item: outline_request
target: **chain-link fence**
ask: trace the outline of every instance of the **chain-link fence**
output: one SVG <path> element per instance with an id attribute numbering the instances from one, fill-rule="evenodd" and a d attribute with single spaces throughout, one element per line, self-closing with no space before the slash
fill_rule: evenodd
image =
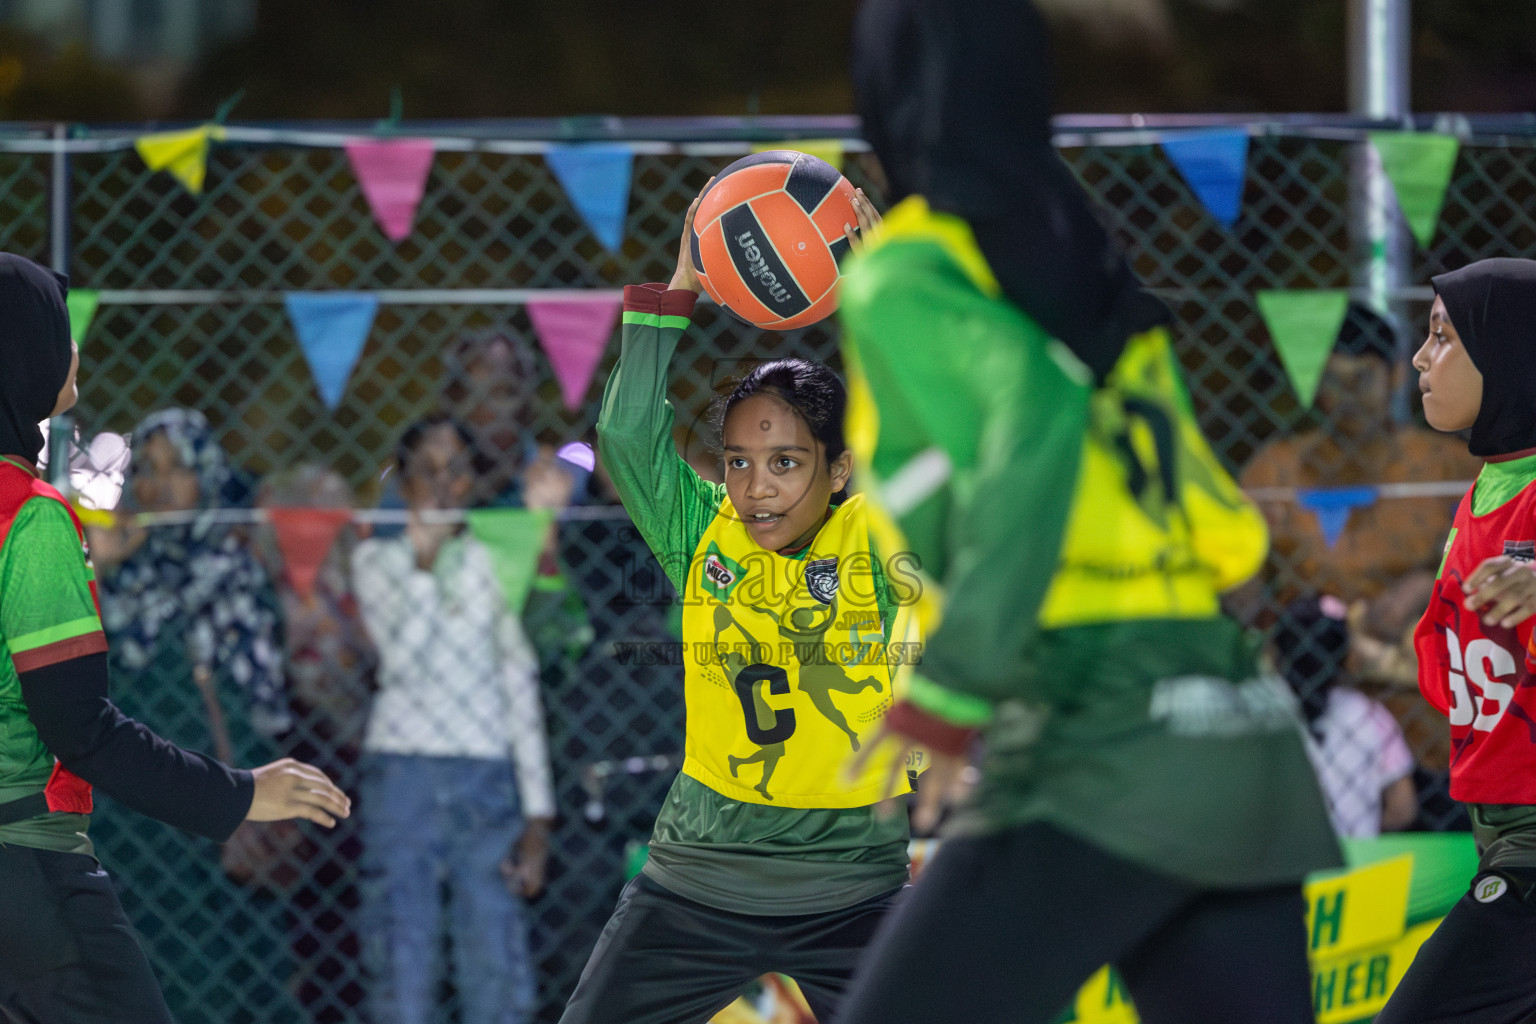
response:
<path id="1" fill-rule="evenodd" d="M 399 478 L 388 473 L 403 429 L 438 408 L 455 412 L 504 462 L 500 494 L 557 446 L 591 440 L 601 389 L 618 347 L 612 344 L 579 409 L 566 409 L 548 362 L 537 351 L 524 303 L 553 290 L 604 289 L 670 277 L 684 210 L 704 181 L 759 140 L 848 135 L 846 174 L 879 200 L 878 178 L 849 121 L 605 126 L 602 137 L 631 140 L 636 156 L 625 238 L 617 253 L 603 248 L 544 162 L 542 137 L 573 141 L 571 125 L 423 128 L 439 145 L 412 234 L 391 244 L 373 218 L 335 131 L 234 129 L 212 152 L 203 196 L 145 168 L 126 137 L 77 131 L 70 139 L 23 132 L 0 144 L 0 246 L 67 270 L 75 287 L 100 290 L 101 309 L 83 340 L 77 474 L 120 474 L 122 453 L 90 438 L 131 431 L 150 412 L 174 406 L 202 410 L 235 470 L 216 496 L 194 488 L 182 505 L 402 507 Z M 1381 359 L 1386 385 L 1354 363 L 1331 369 L 1366 375 L 1324 383 L 1316 410 L 1299 402 L 1254 303 L 1257 289 L 1352 288 L 1382 251 L 1352 228 L 1365 126 L 1334 118 L 1253 125 L 1242 214 L 1230 230 L 1207 214 L 1145 127 L 1076 126 L 1061 150 L 1131 254 L 1137 270 L 1177 313 L 1177 343 L 1203 426 L 1220 454 L 1264 503 L 1277 537 L 1271 565 L 1237 610 L 1266 628 L 1287 601 L 1320 590 L 1338 597 L 1366 650 L 1348 668 L 1394 715 L 1413 747 L 1418 827 L 1456 823 L 1443 791 L 1444 723 L 1417 700 L 1402 641 L 1424 573 L 1433 576 L 1454 496 L 1476 465 L 1427 437 Z M 114 687 L 125 705 L 170 737 L 250 763 L 285 753 L 320 763 L 356 795 L 383 670 L 350 571 L 366 525 L 343 528 L 308 596 L 295 590 L 272 525 L 212 524 L 196 517 L 150 528 L 151 539 L 101 539 L 104 588 L 150 555 L 180 569 L 148 574 L 135 603 L 107 624 L 139 658 L 115 656 Z M 522 622 L 537 651 L 557 809 L 547 890 L 526 908 L 543 1020 L 556 1017 L 618 892 L 628 844 L 646 837 L 683 743 L 680 668 L 617 654 L 673 638 L 667 583 L 597 468 L 561 521 L 545 569 L 559 568 L 566 589 L 536 589 Z M 366 1020 L 369 877 L 383 870 L 362 846 L 371 805 L 336 831 L 269 829 L 222 850 L 120 812 L 106 798 L 93 831 L 183 1021 Z M 1411 331 L 1422 329 L 1430 275 L 1485 256 L 1529 254 L 1536 245 L 1536 174 L 1528 138 L 1477 134 L 1466 137 L 1432 246 L 1413 255 L 1387 297 Z M 717 384 L 753 359 L 794 353 L 838 365 L 835 323 L 775 336 L 747 329 L 704 304 L 672 365 L 680 451 L 709 472 L 699 423 Z M 327 408 L 282 305 L 287 291 L 373 291 L 381 307 L 340 405 Z M 1300 499 L 1309 490 L 1371 488 L 1333 538 Z M 223 552 L 221 587 L 237 614 L 185 599 L 204 554 Z M 391 963 L 472 959 L 461 928 L 391 954 Z M 238 662 L 265 641 L 275 649 L 275 694 L 259 696 Z M 451 871 L 430 887 L 447 920 L 473 909 L 476 893 Z M 428 983 L 440 1020 L 464 1020 L 461 974 Z M 201 614 L 233 645 L 164 643 L 156 637 L 192 637 Z M 1379 757 L 1358 754 L 1370 789 L 1380 798 Z M 488 378 L 497 365 L 518 371 L 515 387 Z"/>

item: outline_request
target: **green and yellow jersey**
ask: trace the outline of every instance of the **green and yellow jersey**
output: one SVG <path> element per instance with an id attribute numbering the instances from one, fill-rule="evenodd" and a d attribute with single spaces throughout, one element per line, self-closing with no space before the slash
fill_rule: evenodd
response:
<path id="1" fill-rule="evenodd" d="M 849 441 L 880 508 L 872 512 L 883 545 L 904 545 L 924 566 L 925 653 L 906 699 L 950 723 L 986 728 L 985 782 L 956 827 L 980 832 L 1042 819 L 1138 863 L 1206 886 L 1285 884 L 1338 861 L 1339 853 L 1300 736 L 1292 698 L 1281 679 L 1259 669 L 1256 646 L 1219 609 L 1219 594 L 1259 568 L 1268 545 L 1264 522 L 1217 460 L 1198 428 L 1164 328 L 1133 337 L 1103 384 L 1002 294 L 966 224 L 912 197 L 891 211 L 879 236 L 844 272 L 841 301 L 850 384 Z"/>
<path id="2" fill-rule="evenodd" d="M 760 548 L 734 513 L 723 486 L 706 483 L 678 456 L 672 440 L 673 412 L 666 399 L 669 362 L 690 319 L 694 295 L 647 286 L 626 288 L 621 357 L 607 385 L 598 426 L 600 452 L 620 498 L 683 600 L 684 681 L 687 715 L 684 765 L 658 816 L 646 872 L 670 890 L 706 905 L 743 913 L 787 915 L 838 910 L 899 887 L 907 877 L 905 815 L 882 816 L 872 805 L 888 794 L 892 751 L 873 757 L 858 778 L 846 778 L 847 765 L 878 728 L 909 642 L 915 644 L 893 582 L 872 543 L 865 502 L 857 496 L 838 506 L 806 549 L 790 557 Z"/>

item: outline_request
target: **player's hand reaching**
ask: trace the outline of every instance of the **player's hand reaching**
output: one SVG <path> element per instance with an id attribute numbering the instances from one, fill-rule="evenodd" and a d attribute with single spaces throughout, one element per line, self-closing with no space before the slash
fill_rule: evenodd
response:
<path id="1" fill-rule="evenodd" d="M 698 278 L 692 257 L 692 248 L 691 244 L 693 224 L 703 193 L 716 179 L 711 177 L 698 197 L 693 200 L 687 211 L 680 241 L 677 265 L 669 286 L 673 290 L 688 290 L 697 294 L 703 292 L 703 287 Z"/>
<path id="2" fill-rule="evenodd" d="M 860 252 L 868 237 L 868 233 L 879 226 L 883 219 L 861 187 L 855 190 L 855 196 L 853 204 L 857 220 L 857 225 L 844 224 L 844 232 L 853 253 Z"/>
<path id="3" fill-rule="evenodd" d="M 246 821 L 273 821 L 302 818 L 333 828 L 339 819 L 350 817 L 351 801 L 320 769 L 290 758 L 284 758 L 253 770 L 255 791 Z"/>
<path id="4" fill-rule="evenodd" d="M 1536 565 L 1504 555 L 1485 559 L 1463 583 L 1466 608 L 1479 614 L 1485 624 L 1513 628 L 1536 614 Z"/>
<path id="5" fill-rule="evenodd" d="M 917 786 L 916 803 L 911 822 L 915 833 L 928 834 L 938 825 L 946 809 L 961 802 L 975 784 L 976 773 L 968 753 L 950 754 L 923 748 L 912 738 L 891 729 L 888 724 L 883 724 L 875 736 L 866 743 L 850 763 L 847 772 L 849 778 L 861 777 L 866 764 L 876 751 L 896 745 L 899 753 L 892 760 L 884 792 L 890 795 L 881 804 L 880 813 L 887 815 L 901 808 L 896 793 L 901 773 L 915 765 L 914 770 L 921 770 Z"/>

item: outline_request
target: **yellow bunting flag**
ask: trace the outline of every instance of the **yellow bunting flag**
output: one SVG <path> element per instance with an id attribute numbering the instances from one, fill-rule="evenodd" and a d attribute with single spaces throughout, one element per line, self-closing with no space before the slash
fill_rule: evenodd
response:
<path id="1" fill-rule="evenodd" d="M 211 124 L 188 130 L 147 135 L 136 140 L 135 147 L 145 164 L 153 171 L 165 170 L 172 174 L 193 194 L 201 194 L 206 176 L 207 159 L 211 141 L 224 139 L 227 134 L 223 126 Z"/>
<path id="2" fill-rule="evenodd" d="M 1094 974 L 1080 989 L 1062 1024 L 1137 1024 L 1138 1018 L 1118 973 L 1105 966 Z"/>
<path id="3" fill-rule="evenodd" d="M 786 150 L 791 150 L 805 153 L 820 158 L 841 171 L 844 154 L 843 142 L 837 139 L 800 139 L 778 142 L 753 144 L 753 153 Z"/>

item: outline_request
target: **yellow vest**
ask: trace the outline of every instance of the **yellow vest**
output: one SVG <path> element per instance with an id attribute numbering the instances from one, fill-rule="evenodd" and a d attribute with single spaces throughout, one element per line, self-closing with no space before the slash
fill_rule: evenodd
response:
<path id="1" fill-rule="evenodd" d="M 1153 618 L 1206 618 L 1219 613 L 1219 594 L 1249 578 L 1261 567 L 1269 544 L 1264 518 L 1231 478 L 1203 436 L 1178 373 L 1167 329 L 1158 327 L 1131 338 L 1103 386 L 1094 392 L 1073 502 L 1056 572 L 1037 619 L 1044 629 Z M 964 220 L 930 210 L 923 198 L 914 195 L 891 210 L 868 250 L 899 240 L 930 241 L 945 250 L 982 294 L 999 298 L 1002 292 Z M 854 352 L 844 352 L 849 385 L 846 437 L 860 468 L 871 466 L 879 437 L 880 414 Z M 925 579 L 917 610 L 922 633 L 931 635 L 942 619 L 942 590 L 937 581 Z M 874 536 L 885 551 L 906 549 L 900 528 L 876 501 L 869 512 Z M 882 482 L 865 477 L 877 495 Z"/>
<path id="2" fill-rule="evenodd" d="M 833 511 L 802 560 L 787 558 L 757 545 L 727 499 L 698 546 L 688 572 L 683 611 L 687 724 L 683 772 L 725 796 L 741 801 L 797 808 L 844 808 L 865 806 L 910 789 L 894 749 L 887 744 L 870 758 L 857 778 L 846 777 L 851 759 L 875 734 L 893 699 L 893 666 L 918 654 L 912 615 L 898 613 L 890 645 L 886 645 L 864 499 L 857 495 Z"/>
<path id="3" fill-rule="evenodd" d="M 1178 377 L 1167 331 L 1157 328 L 1131 338 L 1102 389 L 1095 391 L 1074 501 L 1057 572 L 1040 612 L 1040 626 L 1047 628 L 1151 618 L 1205 618 L 1219 614 L 1219 594 L 1251 577 L 1261 566 L 1267 551 L 1268 530 L 1260 512 L 1242 493 L 1205 441 Z"/>

